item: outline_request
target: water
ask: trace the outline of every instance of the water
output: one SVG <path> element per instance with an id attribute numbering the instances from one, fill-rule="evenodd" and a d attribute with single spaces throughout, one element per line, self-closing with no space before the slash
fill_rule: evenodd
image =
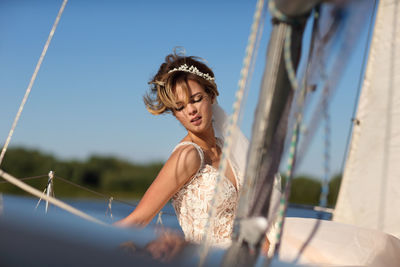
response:
<path id="1" fill-rule="evenodd" d="M 127 216 L 135 207 L 114 201 L 112 204 L 111 213 L 108 209 L 108 201 L 101 201 L 93 199 L 79 199 L 75 198 L 71 199 L 61 199 L 68 204 L 102 221 L 110 224 Z M 3 195 L 3 214 L 5 215 L 16 206 L 22 207 L 28 211 L 34 211 L 38 201 L 36 198 L 11 195 Z M 161 216 L 157 215 L 155 217 L 150 224 L 150 226 L 158 225 L 157 220 L 161 217 L 162 224 L 167 227 L 181 232 L 179 224 L 175 215 L 175 211 L 170 203 L 167 203 L 163 209 Z M 287 217 L 318 218 L 321 214 L 320 218 L 329 220 L 332 214 L 324 212 L 320 214 L 312 209 L 308 209 L 288 207 Z M 48 212 L 52 214 L 66 214 L 67 212 L 54 206 L 50 205 Z M 45 214 L 45 201 L 41 201 L 35 213 L 41 214 Z M 128 202 L 136 206 L 137 201 L 132 201 Z"/>

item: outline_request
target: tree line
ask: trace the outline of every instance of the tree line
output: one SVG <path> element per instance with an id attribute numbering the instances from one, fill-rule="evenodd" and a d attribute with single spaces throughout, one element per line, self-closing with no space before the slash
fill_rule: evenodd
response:
<path id="1" fill-rule="evenodd" d="M 23 178 L 46 175 L 51 170 L 55 171 L 56 177 L 54 184 L 55 192 L 57 197 L 72 197 L 76 196 L 87 197 L 95 197 L 94 194 L 68 184 L 57 178 L 59 177 L 79 185 L 89 188 L 102 194 L 125 198 L 140 198 L 152 182 L 162 167 L 163 162 L 155 162 L 144 164 L 135 163 L 115 157 L 94 155 L 85 160 L 62 160 L 50 155 L 35 149 L 29 149 L 21 147 L 15 147 L 9 149 L 3 161 L 2 169 L 7 172 L 18 178 Z M 293 179 L 289 202 L 299 204 L 318 205 L 321 189 L 321 182 L 316 178 L 305 176 L 300 176 Z M 328 206 L 334 207 L 341 181 L 341 175 L 336 175 L 331 179 L 329 183 Z M 2 179 L 0 179 L 0 192 L 12 194 L 25 194 L 23 191 L 12 185 L 1 183 Z M 43 191 L 47 183 L 47 177 L 40 178 L 25 181 L 38 189 Z M 283 185 L 286 182 L 283 176 Z"/>

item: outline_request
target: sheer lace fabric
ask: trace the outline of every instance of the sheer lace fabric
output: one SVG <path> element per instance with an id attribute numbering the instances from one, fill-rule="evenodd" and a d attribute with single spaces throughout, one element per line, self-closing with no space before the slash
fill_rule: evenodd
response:
<path id="1" fill-rule="evenodd" d="M 209 215 L 209 212 L 214 194 L 218 175 L 218 170 L 212 166 L 204 163 L 204 155 L 202 150 L 197 144 L 190 142 L 182 142 L 175 147 L 175 149 L 181 146 L 188 145 L 192 145 L 196 147 L 201 159 L 201 163 L 200 168 L 194 177 L 186 184 L 173 196 L 172 201 L 178 220 L 187 241 L 198 243 L 202 240 Z M 207 230 L 211 232 L 211 241 L 214 246 L 227 247 L 231 244 L 231 236 L 234 218 L 238 202 L 239 195 L 238 191 L 241 187 L 242 179 L 240 179 L 236 168 L 230 164 L 235 175 L 237 189 L 227 177 L 222 177 L 223 181 L 221 193 L 217 197 L 215 204 L 217 208 L 216 218 L 210 222 L 212 222 Z"/>

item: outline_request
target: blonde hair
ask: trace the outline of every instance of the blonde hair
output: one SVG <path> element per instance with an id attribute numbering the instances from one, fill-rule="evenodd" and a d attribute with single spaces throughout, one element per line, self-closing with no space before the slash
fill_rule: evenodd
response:
<path id="1" fill-rule="evenodd" d="M 184 65 L 196 67 L 198 71 L 204 74 L 207 74 L 214 79 L 214 74 L 210 68 L 204 63 L 203 63 L 201 58 L 190 56 L 185 56 L 175 51 L 174 53 L 167 55 L 164 63 L 162 63 L 157 73 L 150 81 L 150 92 L 144 96 L 144 101 L 146 108 L 151 114 L 158 115 L 165 113 L 171 113 L 173 109 L 177 108 L 176 102 L 177 102 L 175 91 L 176 86 L 179 85 L 185 90 L 187 95 L 188 89 L 188 80 L 193 80 L 200 84 L 208 95 L 213 99 L 219 95 L 216 84 L 213 80 L 205 78 L 197 74 L 191 72 L 175 70 Z"/>

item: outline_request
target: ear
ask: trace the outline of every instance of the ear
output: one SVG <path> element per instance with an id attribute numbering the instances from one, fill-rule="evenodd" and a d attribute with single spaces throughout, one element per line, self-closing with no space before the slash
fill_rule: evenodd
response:
<path id="1" fill-rule="evenodd" d="M 214 104 L 216 101 L 216 97 L 214 94 L 211 99 L 211 104 Z"/>

